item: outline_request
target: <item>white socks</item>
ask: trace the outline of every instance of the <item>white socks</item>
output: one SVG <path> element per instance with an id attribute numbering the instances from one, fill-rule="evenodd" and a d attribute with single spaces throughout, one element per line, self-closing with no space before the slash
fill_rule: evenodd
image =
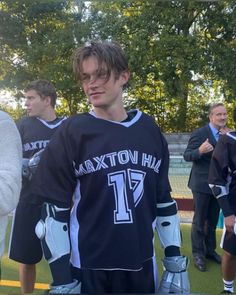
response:
<path id="1" fill-rule="evenodd" d="M 224 290 L 229 291 L 233 293 L 234 291 L 234 281 L 227 281 L 223 279 L 224 286 Z"/>

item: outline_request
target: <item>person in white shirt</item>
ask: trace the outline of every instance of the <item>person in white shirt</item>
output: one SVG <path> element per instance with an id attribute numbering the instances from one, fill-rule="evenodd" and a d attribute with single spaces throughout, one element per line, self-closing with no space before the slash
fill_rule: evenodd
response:
<path id="1" fill-rule="evenodd" d="M 8 214 L 16 208 L 19 198 L 20 191 L 21 187 L 22 153 L 22 148 L 20 136 L 16 126 L 13 120 L 6 112 L 0 111 L 0 177 L 0 258 L 4 251 L 5 236 L 8 218 Z"/>

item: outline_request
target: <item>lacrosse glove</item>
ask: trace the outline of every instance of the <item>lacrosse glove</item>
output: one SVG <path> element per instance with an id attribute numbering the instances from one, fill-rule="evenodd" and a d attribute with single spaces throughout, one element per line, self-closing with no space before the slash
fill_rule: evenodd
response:
<path id="1" fill-rule="evenodd" d="M 81 283 L 80 283 L 76 280 L 75 279 L 72 283 L 64 285 L 56 286 L 50 286 L 49 294 L 80 294 L 81 290 Z"/>
<path id="2" fill-rule="evenodd" d="M 42 153 L 45 150 L 43 149 L 33 155 L 31 158 L 27 159 L 28 158 L 23 158 L 22 163 L 22 176 L 27 179 L 30 180 L 35 173 L 39 163 Z"/>
<path id="3" fill-rule="evenodd" d="M 189 294 L 190 292 L 190 286 L 188 274 L 187 270 L 188 264 L 188 258 L 184 256 L 176 256 L 172 257 L 165 257 L 163 260 L 164 271 L 161 279 L 160 284 L 158 291 L 159 294 L 177 293 L 180 294 Z"/>

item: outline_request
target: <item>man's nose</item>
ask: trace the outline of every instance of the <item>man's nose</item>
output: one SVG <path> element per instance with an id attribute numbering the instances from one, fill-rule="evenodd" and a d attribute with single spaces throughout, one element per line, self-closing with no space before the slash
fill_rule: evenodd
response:
<path id="1" fill-rule="evenodd" d="M 91 78 L 88 84 L 89 87 L 92 88 L 96 88 L 98 86 L 98 82 L 96 78 L 91 79 L 93 78 Z"/>

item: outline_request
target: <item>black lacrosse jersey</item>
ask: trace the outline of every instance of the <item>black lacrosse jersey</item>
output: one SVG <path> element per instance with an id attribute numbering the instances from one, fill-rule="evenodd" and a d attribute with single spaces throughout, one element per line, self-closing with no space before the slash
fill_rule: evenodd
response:
<path id="1" fill-rule="evenodd" d="M 73 266 L 86 269 L 127 270 L 138 270 L 142 268 L 142 263 L 153 257 L 154 253 L 153 241 L 154 237 L 153 232 L 155 226 L 156 212 L 156 203 L 172 202 L 168 177 L 169 155 L 167 143 L 153 119 L 140 111 L 135 110 L 132 119 L 127 122 L 116 122 L 97 118 L 93 112 L 75 115 L 67 120 L 51 140 L 44 153 L 37 171 L 36 183 L 36 194 L 55 204 L 62 203 L 68 206 L 73 202 L 70 225 L 70 232 L 72 248 L 71 261 Z"/>
<path id="2" fill-rule="evenodd" d="M 21 137 L 23 150 L 23 158 L 31 158 L 33 155 L 46 147 L 57 128 L 64 120 L 64 118 L 57 118 L 51 122 L 47 122 L 41 119 L 34 117 L 25 117 L 17 122 L 17 126 Z M 32 199 L 31 196 L 33 192 L 31 188 L 32 188 L 32 182 L 24 178 L 23 180 L 21 193 L 20 196 L 20 200 L 29 201 L 30 203 Z"/>
<path id="3" fill-rule="evenodd" d="M 233 131 L 221 136 L 217 144 L 213 153 L 210 167 L 209 172 L 209 184 L 224 186 L 226 191 L 230 192 L 226 197 L 225 201 L 229 202 L 229 204 L 235 215 L 236 213 L 236 131 Z M 223 212 L 224 214 L 228 215 L 228 212 Z"/>

